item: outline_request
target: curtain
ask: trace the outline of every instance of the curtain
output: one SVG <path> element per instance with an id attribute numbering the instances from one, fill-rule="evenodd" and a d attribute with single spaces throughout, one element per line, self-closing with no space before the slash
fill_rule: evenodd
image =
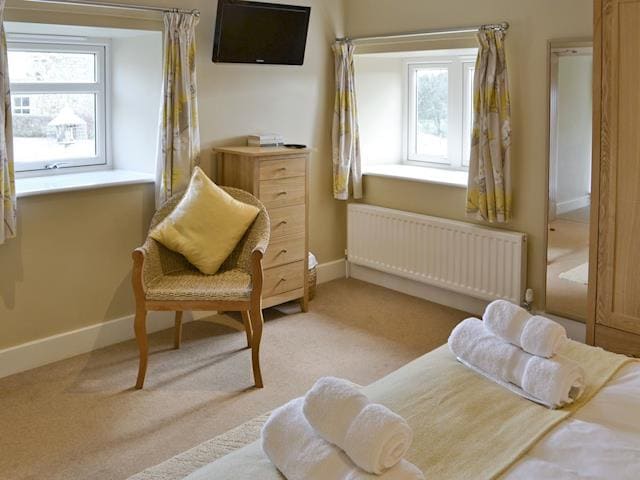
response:
<path id="1" fill-rule="evenodd" d="M 161 204 L 174 194 L 186 189 L 193 169 L 199 163 L 200 147 L 197 100 L 196 63 L 196 52 L 195 29 L 199 19 L 195 15 L 172 12 L 165 14 L 164 21 L 163 88 L 158 156 L 158 180 L 157 203 Z"/>
<path id="2" fill-rule="evenodd" d="M 475 70 L 473 107 L 474 117 L 472 136 L 466 211 L 469 216 L 492 223 L 509 223 L 512 217 L 511 144 L 511 124 L 510 97 L 508 83 L 503 31 L 481 31 L 478 35 L 480 46 Z"/>
<path id="3" fill-rule="evenodd" d="M 350 182 L 353 190 L 353 197 L 357 199 L 362 198 L 362 181 L 360 144 L 355 86 L 354 55 L 354 47 L 352 43 L 345 41 L 334 43 L 333 49 L 335 57 L 336 93 L 332 134 L 333 138 L 333 189 L 335 198 L 341 200 L 348 200 Z"/>
<path id="4" fill-rule="evenodd" d="M 5 0 L 0 0 L 0 130 L 0 217 L 1 221 L 0 230 L 0 245 L 8 239 L 16 237 L 17 213 L 17 204 L 15 186 L 15 178 L 13 152 L 12 113 L 11 109 L 10 84 L 8 66 L 7 45 L 4 24 L 4 18 Z"/>

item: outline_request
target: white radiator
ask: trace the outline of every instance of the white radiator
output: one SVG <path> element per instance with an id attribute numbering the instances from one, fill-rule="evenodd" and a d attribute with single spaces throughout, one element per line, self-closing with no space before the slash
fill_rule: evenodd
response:
<path id="1" fill-rule="evenodd" d="M 348 209 L 348 262 L 399 276 L 485 300 L 504 299 L 520 304 L 523 298 L 526 278 L 526 234 L 477 226 L 472 224 L 361 204 L 349 204 Z"/>

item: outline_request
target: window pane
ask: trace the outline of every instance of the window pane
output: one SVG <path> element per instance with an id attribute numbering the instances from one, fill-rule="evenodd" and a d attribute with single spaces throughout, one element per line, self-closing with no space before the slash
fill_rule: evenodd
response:
<path id="1" fill-rule="evenodd" d="M 12 105 L 13 103 L 13 114 L 17 115 L 30 114 L 30 101 L 29 97 L 15 96 L 14 95 Z"/>
<path id="2" fill-rule="evenodd" d="M 12 83 L 92 83 L 96 82 L 96 55 L 92 53 L 72 53 L 37 51 L 20 51 L 10 50 L 8 54 L 10 79 Z"/>
<path id="3" fill-rule="evenodd" d="M 445 158 L 448 154 L 448 89 L 448 70 L 444 68 L 424 68 L 416 71 L 416 106 L 417 110 L 416 135 L 416 154 Z"/>
<path id="4" fill-rule="evenodd" d="M 21 102 L 24 106 L 26 97 L 29 108 L 20 107 L 23 113 L 15 116 L 13 121 L 15 160 L 21 169 L 28 168 L 27 162 L 67 160 L 96 157 L 96 94 L 33 94 L 26 96 L 23 93 Z M 12 103 L 16 109 L 16 97 Z"/>

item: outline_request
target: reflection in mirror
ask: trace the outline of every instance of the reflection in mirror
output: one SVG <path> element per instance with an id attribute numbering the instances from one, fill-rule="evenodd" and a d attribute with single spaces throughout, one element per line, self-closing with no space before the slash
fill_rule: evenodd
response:
<path id="1" fill-rule="evenodd" d="M 551 50 L 550 118 L 549 193 L 546 310 L 557 315 L 582 321 L 587 320 L 587 306 L 591 177 L 592 131 L 592 47 L 558 47 Z"/>

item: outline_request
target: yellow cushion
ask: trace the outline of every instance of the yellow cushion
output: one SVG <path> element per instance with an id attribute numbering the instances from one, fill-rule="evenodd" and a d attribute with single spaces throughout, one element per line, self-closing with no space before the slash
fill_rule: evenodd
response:
<path id="1" fill-rule="evenodd" d="M 150 234 L 151 238 L 155 239 L 169 249 L 181 254 L 204 274 L 214 275 L 227 258 L 233 251 L 259 213 L 258 207 L 239 202 L 210 180 L 200 168 L 196 167 L 185 194 L 171 214 L 164 219 Z"/>

